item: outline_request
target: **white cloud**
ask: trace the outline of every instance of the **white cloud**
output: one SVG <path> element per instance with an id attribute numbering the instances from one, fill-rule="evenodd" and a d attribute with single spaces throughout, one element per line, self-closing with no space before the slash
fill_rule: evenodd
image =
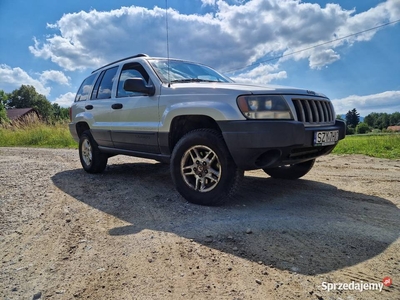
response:
<path id="1" fill-rule="evenodd" d="M 216 0 L 202 0 L 200 1 L 204 4 L 201 6 L 208 6 L 206 5 L 213 6 L 214 6 L 216 2 Z"/>
<path id="2" fill-rule="evenodd" d="M 75 93 L 69 92 L 68 93 L 61 95 L 55 99 L 56 100 L 52 103 L 56 103 L 58 104 L 62 107 L 70 107 L 72 104 L 75 98 Z"/>
<path id="3" fill-rule="evenodd" d="M 4 64 L 0 65 L 0 66 L 0 80 L 2 87 L 6 88 L 7 86 L 10 90 L 13 89 L 17 89 L 21 87 L 21 85 L 29 85 L 34 86 L 37 92 L 45 96 L 48 96 L 52 88 L 46 86 L 39 80 L 33 78 L 27 73 L 19 67 L 12 68 Z"/>
<path id="4" fill-rule="evenodd" d="M 48 71 L 44 71 L 40 76 L 40 81 L 44 84 L 45 84 L 49 81 L 52 81 L 62 85 L 69 85 L 69 82 L 70 78 L 66 76 L 63 72 L 59 71 L 51 70 L 46 70 Z"/>
<path id="5" fill-rule="evenodd" d="M 380 24 L 400 18 L 399 0 L 390 0 L 381 3 L 367 11 L 357 14 L 355 10 L 346 10 L 337 4 L 327 4 L 324 8 L 319 5 L 295 0 L 265 0 L 231 1 L 202 0 L 202 5 L 213 5 L 214 12 L 201 15 L 197 14 L 186 15 L 169 8 L 169 35 L 171 56 L 201 61 L 221 69 L 228 70 L 243 67 L 266 57 L 272 57 L 295 52 L 296 54 L 287 56 L 282 59 L 308 59 L 310 68 L 319 69 L 338 60 L 340 56 L 335 49 L 344 45 L 369 40 L 375 35 L 376 31 L 370 31 L 360 35 L 350 37 L 312 49 L 315 44 L 325 43 L 339 37 L 344 37 Z M 44 41 L 34 40 L 34 45 L 28 48 L 37 57 L 50 60 L 67 70 L 74 70 L 97 67 L 112 60 L 143 52 L 155 56 L 166 56 L 166 43 L 165 10 L 157 7 L 150 9 L 132 6 L 103 12 L 95 11 L 64 14 L 55 24 L 48 24 L 48 29 L 56 32 L 51 36 L 47 37 Z M 308 47 L 309 51 L 299 51 Z"/>
<path id="6" fill-rule="evenodd" d="M 244 83 L 259 84 L 264 85 L 274 80 L 282 79 L 287 78 L 287 73 L 284 71 L 277 71 L 278 67 L 273 65 L 260 65 L 247 72 L 242 73 L 236 76 L 232 77 L 233 80 L 239 83 Z"/>
<path id="7" fill-rule="evenodd" d="M 15 89 L 19 89 L 23 85 L 29 85 L 33 86 L 38 93 L 43 95 L 47 97 L 49 96 L 52 88 L 48 86 L 49 82 L 53 82 L 57 83 L 61 85 L 65 85 L 69 86 L 70 78 L 66 76 L 63 72 L 54 70 L 48 70 L 41 72 L 43 73 L 35 74 L 38 78 L 34 78 L 25 71 L 19 67 L 12 68 L 9 66 L 1 63 L 0 68 L 0 81 L 1 89 L 7 90 L 9 92 Z"/>
<path id="8" fill-rule="evenodd" d="M 342 114 L 346 113 L 354 108 L 363 116 L 367 115 L 372 112 L 388 112 L 386 113 L 400 112 L 400 91 L 386 91 L 381 93 L 369 95 L 361 96 L 357 95 L 353 95 L 340 99 L 336 99 L 332 100 L 335 110 L 337 114 Z"/>
<path id="9" fill-rule="evenodd" d="M 327 49 L 322 51 L 310 54 L 309 63 L 310 68 L 315 69 L 320 69 L 328 64 L 330 64 L 334 62 L 335 61 L 340 59 L 340 55 L 336 53 L 333 49 Z"/>

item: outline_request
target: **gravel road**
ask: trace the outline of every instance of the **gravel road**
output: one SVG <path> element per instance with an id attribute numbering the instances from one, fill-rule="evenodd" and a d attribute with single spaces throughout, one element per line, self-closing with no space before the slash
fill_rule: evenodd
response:
<path id="1" fill-rule="evenodd" d="M 167 165 L 148 160 L 121 156 L 110 158 L 108 167 L 102 175 L 86 174 L 80 166 L 77 150 L 17 148 L 0 148 L 0 265 L 0 299 L 350 299 L 400 299 L 400 161 L 387 160 L 355 155 L 330 155 L 319 159 L 311 172 L 302 179 L 296 181 L 274 180 L 261 171 L 246 172 L 241 189 L 233 201 L 222 207 L 204 207 L 187 203 L 174 189 Z M 393 280 L 390 286 L 383 286 L 382 291 L 368 290 L 344 290 L 367 284 L 380 284 L 387 275 Z M 336 290 L 327 290 L 328 284 L 337 283 Z"/>

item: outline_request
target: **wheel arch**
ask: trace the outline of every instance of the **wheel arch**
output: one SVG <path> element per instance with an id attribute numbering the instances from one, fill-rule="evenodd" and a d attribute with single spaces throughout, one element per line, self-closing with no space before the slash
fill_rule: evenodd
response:
<path id="1" fill-rule="evenodd" d="M 83 133 L 84 132 L 88 130 L 90 130 L 90 129 L 89 125 L 85 122 L 78 122 L 76 125 L 76 131 L 79 138 L 80 138 Z"/>
<path id="2" fill-rule="evenodd" d="M 212 118 L 208 116 L 204 115 L 182 115 L 180 116 L 176 116 L 172 121 L 170 126 L 169 135 L 169 149 L 171 153 L 179 140 L 186 134 L 191 131 L 198 129 L 211 129 L 215 130 L 221 134 L 221 130 L 216 121 Z"/>

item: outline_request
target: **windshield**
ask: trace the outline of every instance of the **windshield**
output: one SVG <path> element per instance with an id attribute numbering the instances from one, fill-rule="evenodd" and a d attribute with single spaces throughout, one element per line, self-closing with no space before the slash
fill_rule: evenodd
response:
<path id="1" fill-rule="evenodd" d="M 151 65 L 161 80 L 161 81 L 166 83 L 171 82 L 171 83 L 186 82 L 233 82 L 229 78 L 224 76 L 220 74 L 216 71 L 207 66 L 190 62 L 183 61 L 177 60 L 169 60 L 169 65 L 167 59 L 158 59 L 156 60 L 149 60 Z M 169 68 L 169 74 L 167 73 Z"/>

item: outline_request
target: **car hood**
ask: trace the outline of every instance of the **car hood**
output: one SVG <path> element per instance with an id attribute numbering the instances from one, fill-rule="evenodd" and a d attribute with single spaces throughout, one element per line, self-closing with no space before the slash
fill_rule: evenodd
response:
<path id="1" fill-rule="evenodd" d="M 184 90 L 187 92 L 192 89 L 198 92 L 202 91 L 203 92 L 207 91 L 211 93 L 232 92 L 239 94 L 280 94 L 303 95 L 325 97 L 327 97 L 323 94 L 319 93 L 309 90 L 291 87 L 280 86 L 274 85 L 258 85 L 248 84 L 234 83 L 212 82 L 189 82 L 185 83 L 172 83 L 170 88 Z"/>

